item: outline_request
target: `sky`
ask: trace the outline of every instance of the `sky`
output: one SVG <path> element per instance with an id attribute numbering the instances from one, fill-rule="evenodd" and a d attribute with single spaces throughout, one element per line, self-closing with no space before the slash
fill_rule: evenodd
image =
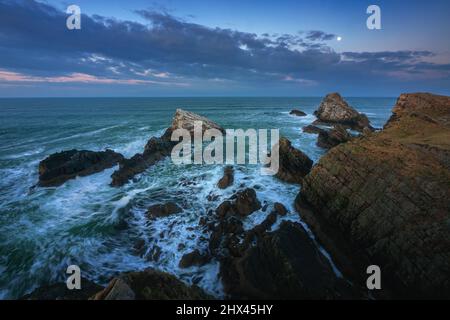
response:
<path id="1" fill-rule="evenodd" d="M 337 91 L 346 96 L 396 96 L 404 92 L 429 92 L 450 95 L 450 0 L 316 0 L 312 1 L 290 0 L 269 1 L 239 0 L 173 0 L 155 1 L 133 0 L 74 0 L 68 1 L 0 0 L 0 97 L 54 97 L 137 96 L 141 97 L 184 96 L 320 96 Z M 69 14 L 65 10 L 73 3 L 81 8 L 81 30 L 69 30 L 65 24 Z M 365 24 L 369 15 L 366 11 L 369 5 L 378 5 L 381 10 L 381 30 L 369 30 Z"/>

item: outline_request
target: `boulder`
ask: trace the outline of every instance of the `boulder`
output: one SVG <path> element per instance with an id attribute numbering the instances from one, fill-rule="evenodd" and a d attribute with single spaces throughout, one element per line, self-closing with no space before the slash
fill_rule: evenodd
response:
<path id="1" fill-rule="evenodd" d="M 166 202 L 168 203 L 160 204 L 156 204 L 149 207 L 147 211 L 147 217 L 151 218 L 155 218 L 164 217 L 174 214 L 182 212 L 182 210 L 176 203 L 172 202 Z"/>
<path id="2" fill-rule="evenodd" d="M 148 269 L 143 271 L 124 273 L 113 279 L 104 290 L 98 292 L 91 298 L 94 300 L 204 300 L 212 298 L 196 286 L 189 286 L 185 284 L 172 275 L 151 269 Z"/>
<path id="3" fill-rule="evenodd" d="M 307 115 L 306 113 L 300 110 L 296 109 L 290 111 L 290 115 L 294 115 L 296 116 L 303 117 Z"/>
<path id="4" fill-rule="evenodd" d="M 226 166 L 224 169 L 224 173 L 222 178 L 220 179 L 218 183 L 218 187 L 221 189 L 225 189 L 232 185 L 234 181 L 234 171 L 232 166 Z"/>
<path id="5" fill-rule="evenodd" d="M 195 249 L 195 250 L 189 253 L 183 255 L 179 263 L 179 267 L 182 268 L 188 268 L 192 266 L 201 266 L 209 262 L 211 258 L 206 255 L 201 253 L 198 249 Z"/>
<path id="6" fill-rule="evenodd" d="M 225 134 L 225 130 L 221 126 L 214 122 L 200 115 L 187 111 L 181 109 L 177 109 L 172 122 L 171 129 L 174 130 L 182 128 L 188 130 L 193 136 L 194 130 L 194 122 L 198 121 L 202 121 L 202 133 L 209 129 L 216 129 Z"/>
<path id="7" fill-rule="evenodd" d="M 349 127 L 355 130 L 362 131 L 366 127 L 370 128 L 370 124 L 368 118 L 363 114 L 361 114 L 353 108 L 347 104 L 347 102 L 341 97 L 339 93 L 331 93 L 326 96 L 321 103 L 318 109 L 314 113 L 318 119 L 312 124 L 319 124 L 323 123 L 328 124 L 341 124 Z"/>
<path id="8" fill-rule="evenodd" d="M 301 192 L 296 200 L 296 206 L 302 216 L 342 269 L 348 271 L 346 275 L 364 284 L 366 279 L 365 269 L 370 265 L 380 265 L 383 277 L 383 292 L 391 291 L 393 298 L 449 298 L 450 292 L 450 97 L 420 93 L 401 95 L 393 109 L 393 114 L 381 132 L 365 135 L 331 149 L 304 179 Z M 311 208 L 311 214 L 305 214 L 304 206 Z"/>
<path id="9" fill-rule="evenodd" d="M 248 188 L 243 190 L 236 193 L 235 195 L 234 208 L 237 213 L 241 216 L 247 216 L 257 210 L 261 209 L 261 204 L 257 198 L 255 190 L 251 188 Z"/>
<path id="10" fill-rule="evenodd" d="M 277 202 L 275 203 L 274 204 L 274 208 L 277 213 L 282 216 L 285 216 L 287 213 L 288 212 L 286 208 L 283 204 Z"/>
<path id="11" fill-rule="evenodd" d="M 318 136 L 317 145 L 322 148 L 330 149 L 342 143 L 350 141 L 352 137 L 342 125 L 336 125 L 330 130 L 324 130 L 320 131 Z"/>
<path id="12" fill-rule="evenodd" d="M 123 160 L 123 156 L 120 154 L 108 149 L 104 151 L 97 152 L 84 150 L 78 150 L 74 149 L 72 150 L 59 152 L 51 155 L 39 163 L 39 180 L 38 185 L 43 187 L 58 186 L 70 179 L 74 179 L 78 176 L 85 176 L 102 171 L 105 169 L 115 166 L 119 161 Z"/>
<path id="13" fill-rule="evenodd" d="M 312 167 L 313 161 L 306 155 L 301 151 L 293 147 L 288 139 L 281 137 L 279 141 L 279 169 L 276 175 L 278 179 L 291 183 L 301 183 L 304 176 L 308 174 Z"/>
<path id="14" fill-rule="evenodd" d="M 302 132 L 314 134 L 318 134 L 323 131 L 325 131 L 325 130 L 313 125 L 309 125 L 302 128 Z"/>
<path id="15" fill-rule="evenodd" d="M 304 229 L 297 223 L 283 221 L 277 231 L 262 234 L 257 241 L 256 245 L 250 247 L 239 257 L 230 257 L 221 261 L 220 272 L 226 294 L 233 299 L 335 299 L 343 296 L 339 289 L 340 282 L 336 277 L 329 263 L 309 237 Z"/>

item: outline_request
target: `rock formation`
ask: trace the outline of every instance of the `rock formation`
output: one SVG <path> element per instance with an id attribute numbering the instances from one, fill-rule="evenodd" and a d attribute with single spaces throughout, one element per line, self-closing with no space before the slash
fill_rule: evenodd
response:
<path id="1" fill-rule="evenodd" d="M 84 278 L 81 278 L 81 289 L 77 290 L 68 290 L 66 282 L 62 282 L 40 287 L 34 290 L 33 292 L 22 297 L 21 300 L 86 300 L 93 295 L 99 291 L 103 289 L 103 287 L 95 283 Z"/>
<path id="2" fill-rule="evenodd" d="M 290 111 L 290 115 L 294 115 L 296 116 L 303 117 L 307 115 L 306 113 L 300 110 L 295 109 Z"/>
<path id="3" fill-rule="evenodd" d="M 356 111 L 355 109 L 348 105 L 346 101 L 341 97 L 339 93 L 331 93 L 326 96 L 321 103 L 318 109 L 314 113 L 318 119 L 312 124 L 340 124 L 346 126 L 355 130 L 362 131 L 366 127 L 371 128 L 367 116 Z"/>
<path id="4" fill-rule="evenodd" d="M 288 139 L 281 137 L 279 141 L 279 169 L 276 177 L 284 181 L 291 183 L 301 183 L 302 179 L 305 175 L 309 173 L 314 162 L 306 156 L 303 152 L 293 147 Z"/>
<path id="5" fill-rule="evenodd" d="M 300 224 L 286 221 L 281 223 L 280 228 L 273 232 L 260 234 L 256 245 L 248 247 L 241 256 L 227 258 L 222 261 L 220 270 L 225 292 L 232 298 L 247 299 L 334 299 L 343 297 L 344 291 L 338 287 L 346 287 L 335 275 L 328 261 L 320 252 Z"/>
<path id="6" fill-rule="evenodd" d="M 309 125 L 302 128 L 302 132 L 314 134 L 318 134 L 323 131 L 325 130 L 313 125 Z"/>
<path id="7" fill-rule="evenodd" d="M 395 298 L 449 298 L 450 291 L 450 98 L 428 94 L 404 94 L 399 97 L 390 119 L 381 132 L 362 136 L 332 149 L 325 155 L 304 179 L 301 192 L 296 200 L 296 206 L 302 216 L 309 224 L 318 238 L 333 255 L 338 264 L 352 277 L 366 279 L 366 267 L 373 264 L 381 267 L 384 288 L 390 290 Z M 314 211 L 303 210 L 307 206 Z"/>
<path id="8" fill-rule="evenodd" d="M 112 280 L 105 289 L 99 292 L 92 297 L 93 300 L 204 300 L 211 298 L 199 288 L 195 286 L 190 287 L 185 284 L 172 275 L 151 269 L 138 272 L 131 272 L 122 274 Z"/>
<path id="9" fill-rule="evenodd" d="M 149 207 L 147 211 L 147 215 L 149 218 L 153 218 L 164 217 L 174 214 L 182 212 L 182 210 L 176 203 L 172 202 L 166 202 L 168 203 L 160 204 L 156 204 Z"/>
<path id="10" fill-rule="evenodd" d="M 330 149 L 342 143 L 350 141 L 352 137 L 342 125 L 336 125 L 330 130 L 321 130 L 319 133 L 317 143 L 318 146 L 326 149 Z"/>
<path id="11" fill-rule="evenodd" d="M 219 125 L 204 117 L 188 111 L 177 109 L 172 122 L 171 127 L 167 129 L 163 135 L 159 138 L 153 137 L 149 140 L 142 154 L 138 153 L 129 159 L 125 159 L 120 162 L 119 169 L 112 174 L 111 186 L 122 186 L 136 175 L 143 172 L 152 165 L 170 155 L 173 148 L 177 142 L 170 141 L 173 130 L 180 128 L 188 129 L 193 135 L 194 125 L 194 121 L 202 121 L 202 129 L 203 133 L 207 129 L 217 129 L 223 132 L 224 130 Z"/>
<path id="12" fill-rule="evenodd" d="M 234 181 L 234 171 L 232 166 L 226 166 L 224 169 L 224 173 L 222 178 L 220 179 L 218 183 L 218 187 L 221 189 L 225 189 L 232 185 Z"/>
<path id="13" fill-rule="evenodd" d="M 120 161 L 123 160 L 123 156 L 120 154 L 108 149 L 105 151 L 98 152 L 83 150 L 78 150 L 74 149 L 72 150 L 59 152 L 51 155 L 39 163 L 39 180 L 38 185 L 43 187 L 54 186 L 58 186 L 70 179 L 74 179 L 78 176 L 85 176 L 102 171 L 115 165 Z"/>

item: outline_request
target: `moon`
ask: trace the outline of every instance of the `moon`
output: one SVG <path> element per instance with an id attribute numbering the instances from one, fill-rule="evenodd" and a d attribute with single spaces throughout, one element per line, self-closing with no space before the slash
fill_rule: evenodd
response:
<path id="1" fill-rule="evenodd" d="M 338 36 L 336 40 L 338 41 L 342 41 L 342 37 L 340 36 Z"/>

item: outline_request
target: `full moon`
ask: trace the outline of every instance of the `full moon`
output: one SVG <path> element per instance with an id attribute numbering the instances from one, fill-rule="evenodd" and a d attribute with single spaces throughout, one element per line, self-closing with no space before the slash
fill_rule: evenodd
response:
<path id="1" fill-rule="evenodd" d="M 342 39 L 341 35 L 340 37 L 339 35 L 337 38 L 337 41 L 341 41 Z"/>

